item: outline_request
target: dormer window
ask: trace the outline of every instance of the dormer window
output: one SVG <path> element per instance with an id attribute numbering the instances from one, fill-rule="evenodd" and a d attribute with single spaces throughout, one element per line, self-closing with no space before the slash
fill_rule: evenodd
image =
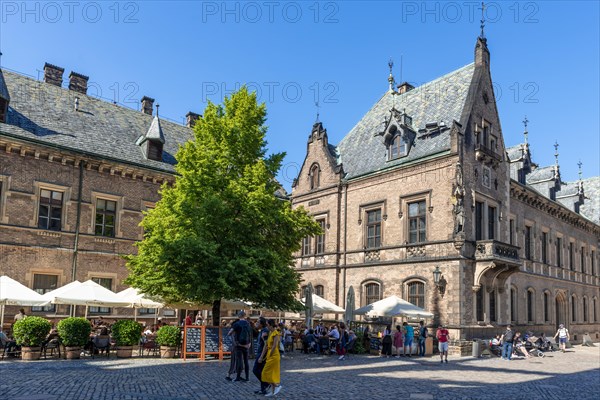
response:
<path id="1" fill-rule="evenodd" d="M 388 159 L 391 160 L 399 158 L 407 155 L 408 145 L 407 140 L 403 138 L 401 134 L 396 134 L 393 138 L 389 146 L 388 151 Z"/>
<path id="2" fill-rule="evenodd" d="M 0 97 L 0 122 L 1 122 L 5 123 L 8 109 L 8 102 L 7 100 Z"/>
<path id="3" fill-rule="evenodd" d="M 319 187 L 320 183 L 320 169 L 318 164 L 315 164 L 311 167 L 309 176 L 310 184 L 310 188 L 311 190 L 316 189 Z"/>
<path id="4" fill-rule="evenodd" d="M 161 161 L 162 161 L 162 154 L 163 148 L 162 143 L 158 142 L 147 141 L 148 146 L 147 151 L 148 151 L 147 158 L 152 160 Z"/>

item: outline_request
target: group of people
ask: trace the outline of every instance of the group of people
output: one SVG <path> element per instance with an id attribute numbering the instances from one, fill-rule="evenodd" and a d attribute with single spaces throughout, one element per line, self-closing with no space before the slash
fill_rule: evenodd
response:
<path id="1" fill-rule="evenodd" d="M 302 336 L 303 352 L 307 354 L 314 350 L 318 355 L 324 350 L 331 352 L 335 351 L 339 356 L 339 360 L 344 360 L 349 349 L 351 349 L 352 345 L 357 338 L 354 332 L 348 328 L 343 321 L 338 324 L 334 324 L 329 328 L 325 327 L 324 323 L 320 322 L 314 329 L 309 327 L 305 328 Z"/>
<path id="2" fill-rule="evenodd" d="M 280 361 L 281 357 L 280 346 L 285 329 L 284 324 L 277 324 L 274 319 L 267 319 L 260 317 L 255 324 L 255 328 L 258 333 L 258 342 L 256 348 L 255 361 L 252 372 L 260 382 L 260 388 L 255 391 L 256 394 L 262 394 L 268 397 L 277 395 L 282 389 L 280 374 Z M 228 373 L 226 379 L 233 382 L 249 382 L 249 366 L 248 357 L 253 335 L 253 329 L 246 317 L 246 313 L 242 310 L 238 315 L 238 320 L 232 324 L 229 334 L 232 338 L 233 346 L 233 352 Z M 235 373 L 235 378 L 230 377 Z M 244 377 L 241 376 L 244 371 Z"/>
<path id="3" fill-rule="evenodd" d="M 522 335 L 521 332 L 513 331 L 512 326 L 509 324 L 502 335 L 497 335 L 491 342 L 492 351 L 501 347 L 501 358 L 504 360 L 511 360 L 513 351 L 526 358 L 531 358 L 527 346 L 527 338 Z M 570 335 L 568 329 L 562 324 L 560 324 L 558 329 L 553 338 L 559 340 L 559 347 L 562 352 L 566 352 L 566 344 L 570 339 Z M 545 339 L 543 332 L 541 337 Z"/>

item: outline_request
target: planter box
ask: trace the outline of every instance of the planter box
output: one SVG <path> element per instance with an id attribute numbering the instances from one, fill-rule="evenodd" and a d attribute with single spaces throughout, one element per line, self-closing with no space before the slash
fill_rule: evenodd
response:
<path id="1" fill-rule="evenodd" d="M 174 358 L 175 356 L 176 351 L 176 347 L 162 346 L 160 346 L 161 359 L 162 358 Z"/>
<path id="2" fill-rule="evenodd" d="M 120 358 L 131 358 L 132 356 L 133 346 L 117 346 L 116 349 L 117 357 Z"/>
<path id="3" fill-rule="evenodd" d="M 81 348 L 82 347 L 78 346 L 73 347 L 67 346 L 65 348 L 65 353 L 66 359 L 80 359 Z"/>
<path id="4" fill-rule="evenodd" d="M 23 346 L 21 350 L 22 360 L 39 360 L 41 356 L 41 347 L 27 347 Z"/>

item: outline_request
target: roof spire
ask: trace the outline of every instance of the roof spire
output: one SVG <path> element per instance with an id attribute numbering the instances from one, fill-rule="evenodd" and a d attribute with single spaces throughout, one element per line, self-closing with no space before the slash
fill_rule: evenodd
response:
<path id="1" fill-rule="evenodd" d="M 482 16 L 480 22 L 481 23 L 480 26 L 481 29 L 480 38 L 483 39 L 485 38 L 484 30 L 485 24 L 485 5 L 483 1 L 481 4 L 481 6 Z"/>
<path id="2" fill-rule="evenodd" d="M 582 179 L 582 165 L 583 165 L 580 159 L 578 163 L 578 165 L 577 163 L 578 167 L 579 171 L 578 169 L 579 181 L 583 180 Z"/>
<path id="3" fill-rule="evenodd" d="M 389 90 L 390 92 L 394 92 L 395 90 L 394 85 L 395 81 L 392 71 L 394 63 L 392 59 L 390 57 L 390 59 L 388 62 L 389 69 L 390 71 L 388 79 L 389 85 Z"/>
<path id="4" fill-rule="evenodd" d="M 559 157 L 558 149 L 559 145 L 557 141 L 556 140 L 554 145 L 555 151 L 555 155 L 554 153 L 555 159 L 555 165 L 558 166 L 558 155 Z"/>
<path id="5" fill-rule="evenodd" d="M 522 121 L 524 125 L 524 141 L 527 146 L 528 143 L 528 125 L 529 119 L 528 121 L 527 117 L 526 115 L 523 121 Z"/>
<path id="6" fill-rule="evenodd" d="M 315 101 L 315 105 L 317 110 L 316 116 L 316 120 L 315 123 L 318 123 L 319 121 L 319 110 L 320 108 L 318 100 L 316 103 Z"/>
<path id="7" fill-rule="evenodd" d="M 159 108 L 160 106 L 157 102 L 156 109 L 156 117 L 159 117 Z"/>
<path id="8" fill-rule="evenodd" d="M 578 186 L 578 194 L 582 195 L 584 193 L 583 189 L 582 172 L 582 163 L 580 159 L 577 165 L 578 165 L 579 168 L 578 175 L 579 175 Z"/>

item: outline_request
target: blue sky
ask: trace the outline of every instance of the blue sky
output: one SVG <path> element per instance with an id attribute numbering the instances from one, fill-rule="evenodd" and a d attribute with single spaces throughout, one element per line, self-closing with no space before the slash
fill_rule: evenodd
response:
<path id="1" fill-rule="evenodd" d="M 337 144 L 387 89 L 388 59 L 393 58 L 395 79 L 422 84 L 471 62 L 481 14 L 478 2 L 446 2 L 278 1 L 234 2 L 210 1 L 39 2 L 1 1 L 0 6 L 0 46 L 2 67 L 37 77 L 46 61 L 64 67 L 66 77 L 71 70 L 90 76 L 90 92 L 137 109 L 142 95 L 152 96 L 160 105 L 160 115 L 181 122 L 188 111 L 202 112 L 209 100 L 219 103 L 224 95 L 245 83 L 258 90 L 261 99 L 268 104 L 269 151 L 288 153 L 280 178 L 288 191 L 305 155 L 307 137 L 316 116 L 315 100 L 319 99 L 321 120 L 327 128 L 330 142 Z M 584 177 L 600 175 L 600 62 L 599 2 L 573 2 L 488 2 L 485 30 L 491 54 L 491 68 L 506 146 L 522 142 L 523 118 L 527 114 L 534 161 L 544 166 L 554 163 L 554 142 L 558 141 L 563 180 L 577 180 L 577 161 L 582 160 Z"/>

